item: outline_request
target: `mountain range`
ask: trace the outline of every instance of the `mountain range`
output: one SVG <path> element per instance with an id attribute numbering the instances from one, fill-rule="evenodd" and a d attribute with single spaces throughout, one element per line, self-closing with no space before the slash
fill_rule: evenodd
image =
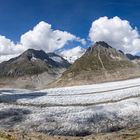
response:
<path id="1" fill-rule="evenodd" d="M 70 65 L 70 63 L 66 60 L 64 59 L 60 56 L 54 53 L 46 53 L 42 50 L 39 50 L 29 49 L 23 53 L 19 56 L 11 59 L 8 61 L 2 62 L 0 65 L 0 85 L 4 86 L 5 85 L 9 86 L 9 87 L 13 86 L 21 88 L 34 88 L 46 85 L 54 80 L 62 74 Z"/>
<path id="2" fill-rule="evenodd" d="M 140 56 L 135 56 L 131 54 L 124 54 L 121 50 L 117 50 L 106 43 L 102 41 L 98 41 L 92 46 L 88 48 L 84 55 L 75 61 L 72 65 L 66 60 L 62 57 L 54 53 L 46 53 L 42 50 L 29 49 L 16 58 L 13 58 L 8 61 L 2 62 L 0 65 L 0 86 L 16 87 L 21 88 L 41 88 L 61 86 L 67 86 L 80 85 L 97 83 L 109 81 L 120 80 L 136 77 L 140 76 Z"/>

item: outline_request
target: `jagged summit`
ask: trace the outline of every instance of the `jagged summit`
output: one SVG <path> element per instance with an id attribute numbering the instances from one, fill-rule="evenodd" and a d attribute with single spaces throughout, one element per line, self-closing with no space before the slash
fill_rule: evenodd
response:
<path id="1" fill-rule="evenodd" d="M 88 52 L 86 53 L 92 52 L 98 49 L 104 49 L 113 48 L 105 42 L 103 41 L 97 41 L 99 42 L 95 42 L 95 44 L 88 48 L 86 52 Z"/>
<path id="2" fill-rule="evenodd" d="M 27 49 L 23 54 L 37 54 L 42 53 L 47 54 L 42 50 L 31 49 Z"/>
<path id="3" fill-rule="evenodd" d="M 94 47 L 99 46 L 109 48 L 113 48 L 105 42 L 103 41 L 99 41 L 97 42 L 93 45 Z"/>
<path id="4" fill-rule="evenodd" d="M 29 49 L 27 50 L 18 57 L 19 58 L 20 57 L 21 58 L 25 58 L 29 60 L 31 60 L 33 58 L 34 59 L 38 59 L 42 60 L 47 59 L 49 58 L 47 54 L 42 50 Z"/>

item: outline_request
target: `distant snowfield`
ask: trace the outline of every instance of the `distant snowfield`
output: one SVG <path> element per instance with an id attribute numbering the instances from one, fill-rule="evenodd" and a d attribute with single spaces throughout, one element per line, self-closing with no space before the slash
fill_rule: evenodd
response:
<path id="1" fill-rule="evenodd" d="M 137 125 L 140 125 L 140 78 L 128 80 L 123 81 L 111 82 L 99 84 L 80 86 L 59 88 L 49 89 L 39 91 L 35 91 L 15 89 L 0 89 L 0 129 L 15 129 L 27 131 L 39 131 L 50 134 L 55 135 L 86 135 L 94 133 L 110 131 L 115 131 L 120 129 Z"/>

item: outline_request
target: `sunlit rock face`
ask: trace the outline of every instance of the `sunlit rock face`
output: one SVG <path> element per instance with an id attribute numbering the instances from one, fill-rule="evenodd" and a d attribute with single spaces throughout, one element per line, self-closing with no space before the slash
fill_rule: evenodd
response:
<path id="1" fill-rule="evenodd" d="M 77 60 L 65 71 L 60 79 L 53 84 L 52 83 L 52 87 L 57 86 L 63 86 L 80 85 L 98 83 L 109 81 L 111 81 L 127 79 L 140 76 L 140 62 L 137 58 L 139 57 L 132 55 L 134 59 L 133 60 L 121 51 L 114 48 L 103 41 L 100 41 L 95 43 L 95 44 L 88 48 L 84 55 Z"/>

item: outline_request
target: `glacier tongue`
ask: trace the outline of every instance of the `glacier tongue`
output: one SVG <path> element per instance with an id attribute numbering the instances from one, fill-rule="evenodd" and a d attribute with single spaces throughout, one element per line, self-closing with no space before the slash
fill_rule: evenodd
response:
<path id="1" fill-rule="evenodd" d="M 140 78 L 135 79 L 127 80 L 124 81 L 111 82 L 99 84 L 80 86 L 59 88 L 40 90 L 42 91 L 35 91 L 15 89 L 0 89 L 0 129 L 18 129 L 28 131 L 37 131 L 46 132 L 53 135 L 86 135 L 94 133 L 111 131 L 115 131 L 137 125 L 140 125 Z"/>

